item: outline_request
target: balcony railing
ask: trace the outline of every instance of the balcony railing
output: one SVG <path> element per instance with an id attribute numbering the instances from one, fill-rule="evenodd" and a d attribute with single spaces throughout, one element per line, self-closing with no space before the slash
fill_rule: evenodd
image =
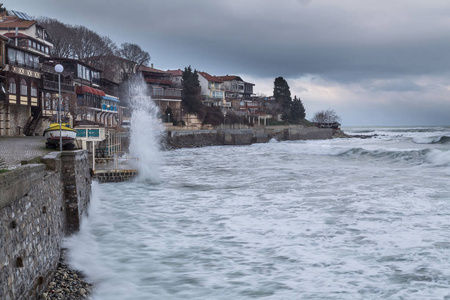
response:
<path id="1" fill-rule="evenodd" d="M 160 99 L 164 98 L 171 99 L 181 99 L 181 90 L 172 90 L 168 89 L 170 90 L 161 90 L 155 91 L 154 89 L 151 93 L 151 97 L 154 99 Z"/>
<path id="2" fill-rule="evenodd" d="M 58 85 L 58 82 L 47 80 L 43 80 L 43 86 L 45 90 L 59 91 Z M 67 84 L 61 83 L 61 90 L 65 92 L 74 92 L 74 86 Z"/>

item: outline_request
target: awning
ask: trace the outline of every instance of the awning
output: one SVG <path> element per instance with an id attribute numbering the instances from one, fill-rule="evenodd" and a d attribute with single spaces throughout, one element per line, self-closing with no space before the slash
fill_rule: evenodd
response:
<path id="1" fill-rule="evenodd" d="M 118 102 L 120 102 L 118 99 L 107 95 L 102 97 L 104 98 L 102 99 Z"/>
<path id="2" fill-rule="evenodd" d="M 76 94 L 81 94 L 88 93 L 96 95 L 103 97 L 105 96 L 105 93 L 103 91 L 93 88 L 86 86 L 77 86 L 76 90 Z"/>

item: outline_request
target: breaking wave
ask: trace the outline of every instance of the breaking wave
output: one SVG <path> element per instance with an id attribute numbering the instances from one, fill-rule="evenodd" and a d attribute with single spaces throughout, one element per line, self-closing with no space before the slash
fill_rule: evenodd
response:
<path id="1" fill-rule="evenodd" d="M 450 136 L 449 136 L 443 135 L 445 136 L 429 137 L 419 138 L 413 139 L 414 143 L 421 144 L 449 144 L 450 142 Z"/>
<path id="2" fill-rule="evenodd" d="M 416 164 L 420 164 L 424 162 L 426 156 L 430 153 L 431 149 L 415 150 L 398 151 L 392 150 L 369 150 L 362 148 L 351 148 L 353 149 L 346 150 L 337 155 L 347 157 L 365 157 L 373 159 L 381 159 L 390 161 L 395 162 L 406 162 Z"/>
<path id="3" fill-rule="evenodd" d="M 450 166 L 450 150 L 443 150 L 433 149 L 435 150 L 430 150 L 426 155 L 425 157 L 426 161 L 432 165 L 437 166 Z"/>

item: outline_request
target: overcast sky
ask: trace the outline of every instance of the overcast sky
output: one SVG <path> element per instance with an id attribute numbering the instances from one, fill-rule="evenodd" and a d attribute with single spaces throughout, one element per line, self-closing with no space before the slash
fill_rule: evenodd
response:
<path id="1" fill-rule="evenodd" d="M 316 111 L 332 108 L 340 115 L 344 126 L 402 125 L 450 125 L 450 0 L 340 0 L 154 0 L 132 0 L 122 1 L 98 0 L 8 0 L 3 3 L 8 10 L 18 10 L 35 17 L 46 16 L 74 25 L 83 25 L 104 36 L 108 36 L 119 45 L 124 42 L 136 43 L 149 53 L 155 69 L 183 69 L 187 66 L 216 75 L 240 75 L 245 81 L 255 83 L 254 93 L 272 95 L 274 78 L 281 76 L 287 80 L 292 94 L 301 98 L 310 119 Z"/>

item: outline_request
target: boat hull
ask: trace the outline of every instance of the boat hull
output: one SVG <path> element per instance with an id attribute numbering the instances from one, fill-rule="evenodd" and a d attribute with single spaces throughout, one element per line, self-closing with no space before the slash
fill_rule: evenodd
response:
<path id="1" fill-rule="evenodd" d="M 64 146 L 69 144 L 73 144 L 73 143 L 76 137 L 76 130 L 75 130 L 71 128 L 66 125 L 61 126 L 61 131 L 59 125 L 60 124 L 51 124 L 49 128 L 47 128 L 44 132 L 44 137 L 46 138 L 48 146 L 49 145 L 58 145 L 61 139 L 63 147 Z"/>

